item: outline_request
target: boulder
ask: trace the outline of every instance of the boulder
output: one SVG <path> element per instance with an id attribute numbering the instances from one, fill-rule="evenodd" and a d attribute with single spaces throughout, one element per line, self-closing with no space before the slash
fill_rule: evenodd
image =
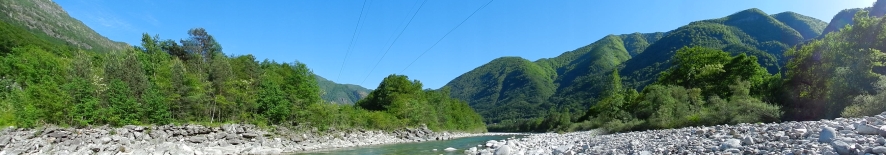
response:
<path id="1" fill-rule="evenodd" d="M 886 147 L 882 146 L 877 146 L 871 149 L 871 153 L 882 154 L 886 154 Z"/>
<path id="2" fill-rule="evenodd" d="M 742 139 L 742 144 L 747 145 L 751 145 L 755 144 L 755 141 L 753 137 L 747 136 Z"/>
<path id="3" fill-rule="evenodd" d="M 195 143 L 201 143 L 206 142 L 209 140 L 204 136 L 193 136 L 195 137 L 190 137 L 188 140 L 188 142 Z"/>
<path id="4" fill-rule="evenodd" d="M 458 150 L 456 149 L 451 147 L 447 147 L 449 148 L 444 149 L 444 151 L 451 152 Z"/>
<path id="5" fill-rule="evenodd" d="M 850 150 L 852 149 L 850 145 L 849 144 L 842 141 L 836 140 L 838 141 L 833 141 L 831 144 L 834 149 L 837 153 L 843 155 L 852 153 L 851 152 Z"/>
<path id="6" fill-rule="evenodd" d="M 818 141 L 822 143 L 829 143 L 833 141 L 837 138 L 836 134 L 837 134 L 834 128 L 826 127 L 822 127 L 822 131 L 819 133 L 819 137 Z"/>
<path id="7" fill-rule="evenodd" d="M 252 133 L 244 133 L 243 132 L 242 137 L 249 139 L 253 138 L 258 137 L 258 134 Z"/>
<path id="8" fill-rule="evenodd" d="M 469 148 L 469 149 L 465 151 L 465 154 L 474 155 L 479 153 L 477 147 L 473 147 Z M 436 151 L 436 149 L 433 150 Z"/>
<path id="9" fill-rule="evenodd" d="M 719 150 L 725 150 L 735 148 L 740 148 L 741 146 L 741 141 L 737 139 L 728 139 L 726 140 L 720 144 L 720 146 Z"/>
<path id="10" fill-rule="evenodd" d="M 509 155 L 511 154 L 510 147 L 508 145 L 504 145 L 495 150 L 494 155 Z"/>
<path id="11" fill-rule="evenodd" d="M 239 139 L 234 139 L 232 140 L 227 140 L 228 143 L 232 145 L 237 145 L 245 143 L 241 140 Z"/>
<path id="12" fill-rule="evenodd" d="M 884 125 L 880 127 L 878 132 L 880 136 L 885 137 L 886 137 L 886 125 Z"/>
<path id="13" fill-rule="evenodd" d="M 865 135 L 876 135 L 880 132 L 878 128 L 865 124 L 859 124 L 857 125 L 856 126 L 856 131 L 858 134 Z"/>

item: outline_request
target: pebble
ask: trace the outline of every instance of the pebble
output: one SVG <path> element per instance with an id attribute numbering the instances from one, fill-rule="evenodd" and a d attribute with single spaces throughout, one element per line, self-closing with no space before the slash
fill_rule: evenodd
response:
<path id="1" fill-rule="evenodd" d="M 883 114 L 866 118 L 841 118 L 830 120 L 772 123 L 764 123 L 710 126 L 706 127 L 689 127 L 674 129 L 651 130 L 609 134 L 601 130 L 596 130 L 565 133 L 543 133 L 531 134 L 526 137 L 514 141 L 522 145 L 515 147 L 509 145 L 508 149 L 511 153 L 520 152 L 527 154 L 817 154 L 826 155 L 871 153 L 876 154 L 886 154 L 886 126 L 866 124 L 868 122 L 883 122 L 886 117 L 886 111 Z M 492 141 L 476 148 L 480 151 L 474 151 L 466 154 L 479 154 L 495 152 L 493 144 L 506 143 L 502 141 Z M 871 134 L 870 128 L 878 129 L 876 134 Z"/>

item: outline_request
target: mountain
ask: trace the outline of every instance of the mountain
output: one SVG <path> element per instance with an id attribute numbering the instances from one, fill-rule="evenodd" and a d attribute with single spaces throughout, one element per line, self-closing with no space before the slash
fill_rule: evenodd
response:
<path id="1" fill-rule="evenodd" d="M 456 78 L 445 85 L 451 89 L 451 96 L 466 101 L 489 122 L 495 122 L 508 119 L 537 117 L 545 114 L 534 111 L 544 111 L 557 106 L 548 100 L 561 88 L 578 83 L 588 83 L 588 75 L 595 75 L 610 71 L 623 62 L 631 58 L 631 53 L 637 53 L 648 46 L 648 42 L 653 42 L 665 33 L 635 33 L 622 35 L 609 35 L 593 43 L 565 53 L 553 58 L 541 59 L 533 62 L 519 57 L 504 57 L 495 59 Z M 626 48 L 626 41 L 630 47 Z"/>
<path id="2" fill-rule="evenodd" d="M 872 7 L 862 8 L 858 8 L 846 9 L 841 11 L 834 16 L 828 26 L 824 29 L 822 35 L 818 38 L 823 38 L 826 34 L 837 31 L 849 25 L 852 25 L 855 16 L 858 12 L 863 11 L 867 11 L 869 16 L 880 17 L 886 15 L 886 0 L 877 0 Z"/>
<path id="3" fill-rule="evenodd" d="M 823 36 L 829 33 L 837 31 L 843 28 L 847 25 L 851 25 L 853 19 L 856 13 L 860 11 L 863 11 L 868 9 L 857 8 L 853 8 L 855 9 L 846 9 L 841 11 L 833 17 L 831 21 L 827 27 L 823 30 L 822 36 Z"/>
<path id="4" fill-rule="evenodd" d="M 598 100 L 600 94 L 609 89 L 611 71 L 618 71 L 625 86 L 641 90 L 647 85 L 657 80 L 660 73 L 671 67 L 671 59 L 677 49 L 687 46 L 698 46 L 726 51 L 733 55 L 744 54 L 756 57 L 759 64 L 771 73 L 777 73 L 785 63 L 783 56 L 784 51 L 806 40 L 817 37 L 823 30 L 826 24 L 820 20 L 791 12 L 770 15 L 756 8 L 741 11 L 722 18 L 696 21 L 668 32 L 638 33 L 606 36 L 590 44 L 552 58 L 545 58 L 533 62 L 517 57 L 504 57 L 493 60 L 450 81 L 445 87 L 450 87 L 451 96 L 466 101 L 490 123 L 513 119 L 536 118 L 554 109 L 562 108 L 569 109 L 573 112 L 582 112 Z"/>
<path id="5" fill-rule="evenodd" d="M 694 22 L 671 31 L 664 37 L 651 45 L 642 53 L 624 63 L 619 74 L 626 76 L 624 81 L 629 82 L 629 86 L 641 88 L 657 79 L 659 73 L 670 67 L 670 58 L 674 55 L 674 51 L 685 46 L 699 46 L 722 50 L 735 54 L 744 53 L 758 58 L 758 62 L 771 73 L 776 73 L 785 61 L 781 57 L 784 51 L 804 40 L 801 34 L 797 31 L 758 9 L 749 9 L 721 18 Z"/>
<path id="6" fill-rule="evenodd" d="M 817 37 L 821 35 L 824 29 L 827 25 L 829 24 L 821 20 L 811 17 L 788 11 L 789 12 L 785 12 L 772 15 L 772 17 L 792 28 L 800 33 L 804 40 L 809 40 Z"/>
<path id="7" fill-rule="evenodd" d="M 324 78 L 318 75 L 314 75 L 320 88 L 321 94 L 321 98 L 326 101 L 341 104 L 351 104 L 355 103 L 359 100 L 364 98 L 372 91 L 366 88 L 357 85 L 349 84 L 339 84 Z"/>
<path id="8" fill-rule="evenodd" d="M 113 51 L 120 50 L 130 47 L 126 43 L 113 41 L 99 34 L 78 20 L 71 17 L 57 4 L 50 0 L 5 0 L 0 3 L 0 20 L 16 26 L 26 28 L 31 32 L 44 39 L 63 45 L 69 45 L 80 48 L 93 51 Z"/>
<path id="9" fill-rule="evenodd" d="M 547 98 L 554 93 L 555 88 L 553 81 L 555 73 L 551 70 L 543 67 L 528 60 L 517 57 L 503 57 L 494 60 L 471 71 L 459 76 L 445 85 L 451 89 L 451 96 L 468 102 L 471 107 L 487 120 L 500 120 L 504 118 L 513 118 L 538 117 L 538 113 L 527 113 L 527 111 L 543 111 L 552 105 L 544 105 Z"/>

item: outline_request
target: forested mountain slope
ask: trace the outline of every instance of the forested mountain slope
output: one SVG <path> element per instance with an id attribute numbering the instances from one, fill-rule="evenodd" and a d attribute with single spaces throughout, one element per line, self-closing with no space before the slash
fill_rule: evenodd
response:
<path id="1" fill-rule="evenodd" d="M 351 104 L 355 103 L 359 100 L 365 98 L 371 90 L 358 85 L 348 84 L 339 84 L 319 76 L 320 75 L 315 75 L 315 79 L 316 78 L 321 91 L 321 98 L 326 101 L 339 104 Z"/>
<path id="2" fill-rule="evenodd" d="M 5 0 L 0 3 L 0 20 L 13 25 L 24 28 L 34 33 L 39 37 L 44 38 L 52 42 L 70 45 L 74 47 L 95 51 L 118 51 L 131 47 L 125 43 L 113 41 L 99 34 L 84 24 L 79 20 L 70 17 L 62 7 L 50 0 Z"/>
<path id="3" fill-rule="evenodd" d="M 555 113 L 582 111 L 597 102 L 601 95 L 610 88 L 612 80 L 609 76 L 614 71 L 618 71 L 626 88 L 642 89 L 647 85 L 659 79 L 659 74 L 672 66 L 671 59 L 678 49 L 689 46 L 696 46 L 725 51 L 732 55 L 743 54 L 756 57 L 758 63 L 770 73 L 778 73 L 785 63 L 782 52 L 806 40 L 816 37 L 823 31 L 825 23 L 816 19 L 791 12 L 770 15 L 758 9 L 749 9 L 721 18 L 693 22 L 668 32 L 622 34 L 606 36 L 593 43 L 575 50 L 566 52 L 557 57 L 541 59 L 531 63 L 525 60 L 503 63 L 502 59 L 519 59 L 517 58 L 500 58 L 460 76 L 447 84 L 451 89 L 453 97 L 465 100 L 491 123 L 503 120 L 545 117 Z M 500 83 L 501 79 L 479 77 L 506 77 L 531 77 L 532 84 L 514 84 Z M 517 66 L 531 66 L 539 69 L 533 72 L 511 72 Z M 498 99 L 520 99 L 518 100 L 489 100 L 493 98 Z M 501 85 L 512 86 L 502 90 Z M 538 91 L 513 91 L 527 89 Z"/>

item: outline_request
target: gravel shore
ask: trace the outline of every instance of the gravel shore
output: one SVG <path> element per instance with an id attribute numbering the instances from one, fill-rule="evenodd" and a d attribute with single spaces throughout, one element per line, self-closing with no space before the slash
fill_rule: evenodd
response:
<path id="1" fill-rule="evenodd" d="M 433 132 L 425 127 L 403 129 L 392 131 L 369 131 L 365 130 L 329 131 L 319 132 L 315 130 L 307 131 L 293 131 L 283 127 L 274 127 L 268 130 L 258 128 L 252 125 L 234 124 L 228 124 L 218 127 L 207 127 L 199 125 L 161 126 L 126 126 L 118 128 L 113 128 L 105 126 L 88 128 L 61 128 L 50 126 L 34 129 L 29 129 L 8 127 L 0 131 L 0 155 L 39 154 L 153 154 L 161 155 L 206 154 L 281 154 L 371 145 L 446 140 L 454 138 L 484 135 L 480 134 L 440 132 Z"/>
<path id="2" fill-rule="evenodd" d="M 531 134 L 525 138 L 490 141 L 483 145 L 465 150 L 465 154 L 623 154 L 638 154 L 642 155 L 655 154 L 818 154 L 829 155 L 838 154 L 843 155 L 854 154 L 886 154 L 886 122 L 886 111 L 883 114 L 861 118 L 839 118 L 830 120 L 772 123 L 741 124 L 735 125 L 722 125 L 706 127 L 690 127 L 677 129 L 655 130 L 623 133 L 605 134 L 600 130 L 577 132 L 562 134 L 553 133 Z"/>

